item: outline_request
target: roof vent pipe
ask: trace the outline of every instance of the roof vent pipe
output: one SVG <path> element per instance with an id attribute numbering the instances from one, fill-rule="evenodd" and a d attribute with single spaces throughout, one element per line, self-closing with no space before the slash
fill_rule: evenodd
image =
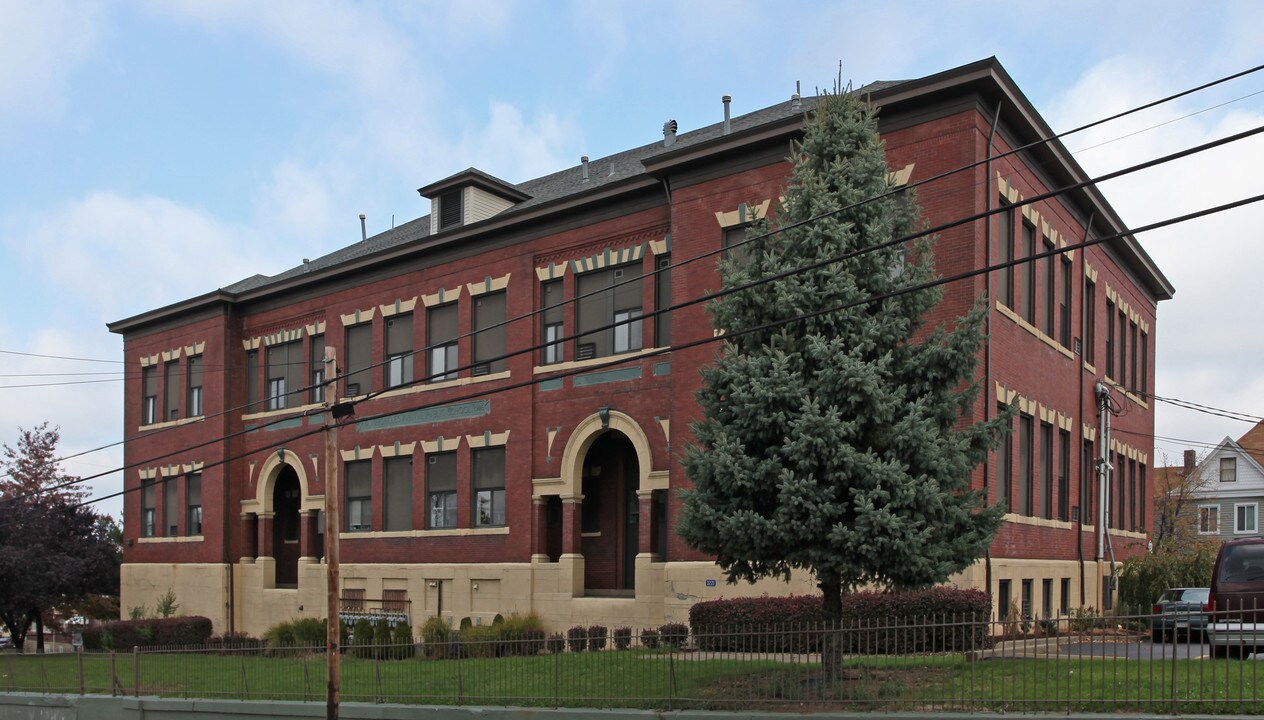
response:
<path id="1" fill-rule="evenodd" d="M 730 120 L 730 110 L 731 96 L 727 95 L 723 95 L 722 100 L 724 107 L 724 117 L 723 134 L 728 135 L 731 129 Z"/>
<path id="2" fill-rule="evenodd" d="M 586 183 L 589 179 L 589 157 L 586 155 L 581 156 L 582 172 L 582 180 Z"/>
<path id="3" fill-rule="evenodd" d="M 366 217 L 362 212 L 359 216 L 362 232 L 362 241 L 367 240 Z"/>
<path id="4" fill-rule="evenodd" d="M 671 119 L 664 123 L 663 129 L 664 139 L 663 143 L 664 147 L 670 147 L 675 144 L 678 125 L 674 119 Z"/>
<path id="5" fill-rule="evenodd" d="M 792 94 L 791 99 L 791 110 L 795 112 L 800 112 L 802 107 L 801 102 L 801 98 L 798 92 Z"/>

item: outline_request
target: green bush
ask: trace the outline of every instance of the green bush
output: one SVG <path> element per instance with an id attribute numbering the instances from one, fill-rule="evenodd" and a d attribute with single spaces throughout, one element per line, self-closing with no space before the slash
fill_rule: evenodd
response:
<path id="1" fill-rule="evenodd" d="M 566 640 L 561 633 L 553 633 L 548 636 L 546 642 L 548 651 L 552 654 L 558 654 L 564 651 L 566 643 Z"/>
<path id="2" fill-rule="evenodd" d="M 407 659 L 414 657 L 415 649 L 411 626 L 407 622 L 401 621 L 396 623 L 392 631 L 391 657 L 394 659 Z"/>
<path id="3" fill-rule="evenodd" d="M 292 626 L 295 643 L 300 647 L 311 648 L 323 648 L 326 644 L 328 636 L 328 624 L 325 619 L 308 617 L 294 620 Z"/>
<path id="4" fill-rule="evenodd" d="M 620 627 L 613 630 L 613 645 L 616 650 L 628 650 L 631 644 L 632 630 L 630 627 Z"/>
<path id="5" fill-rule="evenodd" d="M 102 649 L 119 650 L 129 650 L 133 647 L 147 647 L 205 645 L 212 635 L 212 625 L 210 619 L 200 616 L 156 618 L 137 620 L 123 620 L 106 623 L 101 629 L 100 642 Z"/>
<path id="6" fill-rule="evenodd" d="M 1164 590 L 1174 587 L 1209 587 L 1217 551 L 1207 548 L 1200 548 L 1190 552 L 1172 555 L 1147 555 L 1130 558 L 1124 561 L 1119 580 L 1119 614 L 1149 614 L 1152 607 Z"/>
<path id="7" fill-rule="evenodd" d="M 292 621 L 278 624 L 268 629 L 264 634 L 262 639 L 272 648 L 293 648 L 296 644 Z"/>
<path id="8" fill-rule="evenodd" d="M 372 622 L 366 618 L 360 618 L 355 623 L 352 630 L 351 642 L 352 646 L 352 656 L 360 658 L 372 658 L 374 635 Z"/>
<path id="9" fill-rule="evenodd" d="M 427 658 L 437 660 L 455 656 L 452 640 L 452 629 L 443 617 L 430 617 L 422 627 L 421 634 L 424 654 Z"/>
<path id="10" fill-rule="evenodd" d="M 527 655 L 539 653 L 543 646 L 544 633 L 542 620 L 534 613 L 524 615 L 513 613 L 498 623 L 494 622 L 493 626 L 500 628 L 503 642 L 503 653 L 511 655 Z"/>
<path id="11" fill-rule="evenodd" d="M 658 649 L 660 642 L 660 636 L 658 630 L 654 629 L 643 629 L 640 634 L 641 645 L 647 649 Z"/>
<path id="12" fill-rule="evenodd" d="M 682 623 L 668 623 L 661 626 L 658 631 L 661 640 L 663 644 L 674 649 L 679 649 L 683 647 L 688 637 L 688 626 Z"/>
<path id="13" fill-rule="evenodd" d="M 495 625 L 485 625 L 481 626 L 473 626 L 462 631 L 460 635 L 461 641 L 461 647 L 465 656 L 475 658 L 488 658 L 495 657 L 500 654 L 502 635 L 499 627 Z"/>
<path id="14" fill-rule="evenodd" d="M 571 652 L 580 652 L 586 649 L 588 633 L 588 628 L 581 626 L 574 626 L 568 630 L 566 636 L 567 640 L 567 644 Z"/>

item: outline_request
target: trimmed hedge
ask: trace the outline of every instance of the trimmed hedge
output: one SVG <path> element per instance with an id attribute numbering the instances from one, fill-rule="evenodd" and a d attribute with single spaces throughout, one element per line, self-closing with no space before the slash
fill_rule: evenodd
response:
<path id="1" fill-rule="evenodd" d="M 113 621 L 84 632 L 85 649 L 94 650 L 129 650 L 133 647 L 148 647 L 206 645 L 212 634 L 212 624 L 209 618 L 198 616 L 158 618 Z"/>
<path id="2" fill-rule="evenodd" d="M 967 650 L 983 646 L 992 605 L 989 596 L 981 591 L 937 586 L 929 590 L 894 593 L 862 592 L 843 596 L 840 651 L 849 653 L 879 654 Z M 690 623 L 698 648 L 705 650 L 808 653 L 821 651 L 824 635 L 822 625 L 820 596 L 785 596 L 729 599 L 697 603 L 690 610 Z"/>

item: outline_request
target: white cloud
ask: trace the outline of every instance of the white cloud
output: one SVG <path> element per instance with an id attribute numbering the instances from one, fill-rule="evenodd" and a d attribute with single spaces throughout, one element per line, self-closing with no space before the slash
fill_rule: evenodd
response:
<path id="1" fill-rule="evenodd" d="M 489 123 L 465 134 L 457 146 L 455 158 L 464 158 L 465 164 L 481 168 L 510 182 L 519 182 L 579 164 L 579 154 L 575 152 L 574 157 L 563 156 L 562 149 L 573 151 L 582 145 L 582 135 L 574 120 L 547 113 L 528 119 L 514 104 L 502 101 L 492 101 L 489 105 Z"/>
<path id="2" fill-rule="evenodd" d="M 66 107 L 66 85 L 71 75 L 91 57 L 102 32 L 103 14 L 101 6 L 94 2 L 63 2 L 59 0 L 35 0 L 28 2 L 6 2 L 0 15 L 0 119 L 59 117 Z"/>

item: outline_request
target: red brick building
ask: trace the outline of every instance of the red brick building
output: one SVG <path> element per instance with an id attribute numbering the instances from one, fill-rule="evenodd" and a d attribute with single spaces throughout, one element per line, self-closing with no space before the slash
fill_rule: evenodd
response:
<path id="1" fill-rule="evenodd" d="M 516 185 L 471 169 L 421 188 L 430 214 L 273 277 L 262 276 L 111 324 L 136 372 L 125 388 L 127 487 L 122 606 L 150 604 L 170 587 L 186 612 L 211 616 L 217 627 L 259 633 L 276 622 L 323 612 L 326 586 L 321 515 L 326 475 L 322 414 L 325 347 L 333 348 L 341 375 L 326 391 L 356 399 L 354 420 L 339 430 L 343 597 L 407 610 L 415 626 L 431 615 L 485 620 L 497 613 L 536 611 L 554 628 L 581 622 L 646 626 L 683 618 L 692 602 L 726 595 L 787 591 L 783 583 L 728 587 L 712 560 L 684 546 L 672 531 L 685 476 L 677 459 L 696 413 L 697 369 L 713 357 L 718 345 L 682 346 L 714 335 L 706 311 L 696 304 L 659 317 L 653 312 L 719 287 L 714 256 L 699 261 L 752 218 L 774 210 L 791 168 L 784 158 L 814 102 L 797 99 L 680 135 L 669 122 L 660 141 Z M 974 479 L 1012 509 L 988 556 L 954 581 L 989 588 L 1005 613 L 1012 597 L 1037 615 L 1102 601 L 1093 462 L 1100 449 L 1093 386 L 1101 378 L 1129 411 L 1115 419 L 1109 546 L 1117 560 L 1144 547 L 1153 411 L 1143 393 L 1152 384 L 1156 304 L 1173 290 L 1137 242 L 1128 237 L 951 284 L 933 320 L 957 318 L 990 288 L 990 334 L 979 368 L 983 389 L 973 415 L 982 420 L 1004 402 L 1020 406 L 1012 437 Z M 861 88 L 881 110 L 881 125 L 895 182 L 916 182 L 987 159 L 993 114 L 1001 107 L 992 156 L 1053 135 L 995 59 L 919 79 Z M 1126 229 L 1100 194 L 1088 188 L 941 232 L 935 261 L 944 276 Z M 1061 143 L 1053 140 L 919 187 L 923 215 L 932 226 L 1060 188 L 1086 177 Z M 792 589 L 810 591 L 810 578 L 796 578 Z"/>

